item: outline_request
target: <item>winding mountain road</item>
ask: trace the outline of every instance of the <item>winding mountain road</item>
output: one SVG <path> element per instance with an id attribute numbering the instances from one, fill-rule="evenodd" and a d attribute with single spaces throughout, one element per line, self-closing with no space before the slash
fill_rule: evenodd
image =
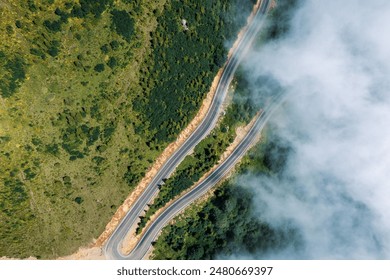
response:
<path id="1" fill-rule="evenodd" d="M 268 107 L 264 109 L 256 119 L 254 124 L 245 137 L 226 160 L 221 163 L 213 172 L 190 191 L 174 202 L 157 217 L 146 230 L 146 231 L 133 250 L 126 258 L 131 259 L 141 259 L 146 255 L 162 228 L 166 225 L 178 214 L 185 208 L 203 195 L 226 175 L 242 157 L 255 141 L 271 115 L 278 107 L 282 102 L 283 99 L 281 94 L 273 98 Z"/>
<path id="2" fill-rule="evenodd" d="M 158 192 L 158 185 L 163 183 L 163 179 L 168 178 L 180 163 L 191 151 L 214 127 L 220 114 L 222 104 L 226 96 L 227 91 L 236 70 L 240 62 L 252 44 L 261 27 L 265 15 L 269 7 L 271 0 L 263 0 L 260 6 L 237 46 L 226 64 L 210 107 L 204 119 L 183 145 L 178 148 L 174 153 L 166 162 L 140 196 L 117 227 L 106 243 L 104 249 L 104 253 L 107 259 L 139 259 L 144 257 L 151 245 L 151 243 L 156 237 L 163 226 L 179 212 L 217 183 L 234 165 L 237 161 L 245 152 L 254 140 L 259 132 L 261 130 L 272 111 L 272 107 L 264 111 L 258 118 L 250 131 L 244 139 L 227 159 L 211 174 L 201 183 L 195 188 L 182 197 L 165 210 L 151 225 L 147 230 L 132 252 L 128 255 L 124 255 L 121 251 L 122 243 L 128 232 L 137 221 L 138 217 L 142 214 L 147 205 Z"/>

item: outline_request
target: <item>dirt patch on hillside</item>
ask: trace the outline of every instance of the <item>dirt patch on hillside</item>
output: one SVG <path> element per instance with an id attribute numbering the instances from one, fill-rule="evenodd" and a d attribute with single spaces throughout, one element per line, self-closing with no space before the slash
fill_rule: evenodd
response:
<path id="1" fill-rule="evenodd" d="M 91 247 L 89 248 L 81 248 L 75 253 L 71 255 L 63 257 L 58 258 L 58 260 L 102 260 L 106 259 L 104 255 L 101 247 Z"/>

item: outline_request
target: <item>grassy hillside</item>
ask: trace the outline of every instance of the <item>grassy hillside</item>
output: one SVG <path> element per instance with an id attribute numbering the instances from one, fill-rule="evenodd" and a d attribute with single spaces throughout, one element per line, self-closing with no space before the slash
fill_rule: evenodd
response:
<path id="1" fill-rule="evenodd" d="M 226 59 L 224 44 L 228 38 L 232 38 L 244 21 L 233 21 L 234 14 L 249 11 L 253 1 L 223 0 L 212 1 L 178 0 L 167 1 L 131 0 L 34 0 L 22 1 L 0 0 L 0 149 L 0 256 L 52 258 L 71 253 L 100 234 L 116 209 L 131 191 L 163 149 L 194 116 L 218 68 Z M 187 20 L 188 30 L 183 27 L 182 18 Z"/>

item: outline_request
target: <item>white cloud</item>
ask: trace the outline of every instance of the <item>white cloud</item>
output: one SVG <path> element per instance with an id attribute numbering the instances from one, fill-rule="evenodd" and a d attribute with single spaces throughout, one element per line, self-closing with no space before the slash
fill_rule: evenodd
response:
<path id="1" fill-rule="evenodd" d="M 345 259 L 390 258 L 390 37 L 386 30 L 390 25 L 390 2 L 385 0 L 359 1 L 348 0 L 340 1 L 313 1 L 305 1 L 294 15 L 290 33 L 283 39 L 265 46 L 252 54 L 246 63 L 252 75 L 269 75 L 279 82 L 290 96 L 286 104 L 271 119 L 276 128 L 276 133 L 290 143 L 294 151 L 288 159 L 285 175 L 280 180 L 249 176 L 241 179 L 241 185 L 252 186 L 256 192 L 256 203 L 260 218 L 279 228 L 288 221 L 297 227 L 302 235 L 304 245 L 301 250 L 288 249 L 283 252 L 273 252 L 261 257 L 280 258 L 312 258 L 317 259 L 330 258 Z"/>

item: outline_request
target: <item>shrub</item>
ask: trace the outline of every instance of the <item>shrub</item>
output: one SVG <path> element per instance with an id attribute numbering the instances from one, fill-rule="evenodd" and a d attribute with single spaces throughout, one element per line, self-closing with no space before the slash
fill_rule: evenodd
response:
<path id="1" fill-rule="evenodd" d="M 96 72 L 100 72 L 104 71 L 105 67 L 104 64 L 100 64 L 102 63 L 98 64 L 94 67 L 94 69 Z"/>
<path id="2" fill-rule="evenodd" d="M 116 10 L 116 9 L 111 12 L 112 18 L 112 26 L 115 31 L 120 35 L 128 42 L 130 42 L 130 40 L 134 32 L 134 22 L 133 18 L 129 15 L 129 13 L 123 10 Z"/>

